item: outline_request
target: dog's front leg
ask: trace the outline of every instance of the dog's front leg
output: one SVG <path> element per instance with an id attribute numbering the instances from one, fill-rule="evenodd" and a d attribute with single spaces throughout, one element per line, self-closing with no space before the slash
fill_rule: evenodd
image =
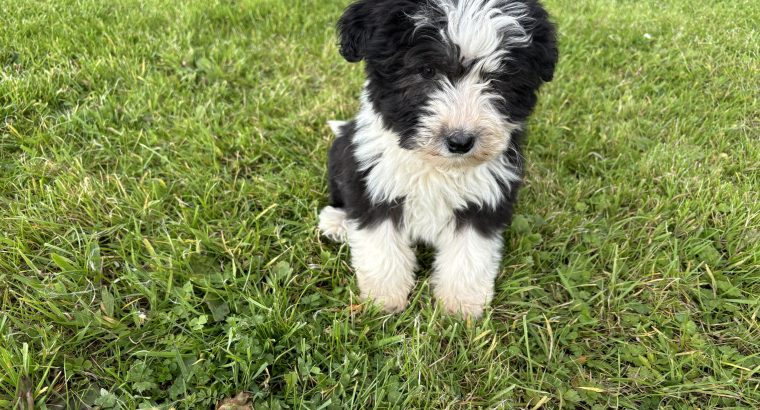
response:
<path id="1" fill-rule="evenodd" d="M 414 284 L 414 271 L 416 267 L 416 258 L 408 238 L 399 231 L 390 219 L 370 227 L 360 228 L 353 222 L 349 223 L 348 237 L 352 256 L 352 263 L 356 273 L 362 300 L 370 299 L 380 304 L 387 312 L 397 312 L 403 310 L 408 302 L 408 296 Z"/>
<path id="2" fill-rule="evenodd" d="M 437 247 L 437 252 L 432 279 L 435 297 L 449 313 L 459 313 L 466 317 L 478 318 L 482 313 L 484 308 L 492 299 L 494 291 L 494 282 L 500 267 L 502 244 L 502 235 L 496 235 L 489 237 L 484 236 L 470 227 L 464 227 L 441 237 Z"/>

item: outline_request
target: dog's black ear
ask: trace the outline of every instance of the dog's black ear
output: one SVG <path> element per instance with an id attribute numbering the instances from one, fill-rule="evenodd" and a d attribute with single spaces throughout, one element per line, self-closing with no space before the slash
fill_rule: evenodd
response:
<path id="1" fill-rule="evenodd" d="M 374 29 L 370 23 L 371 19 L 372 4 L 377 0 L 359 0 L 350 5 L 344 12 L 337 24 L 337 27 L 340 39 L 340 53 L 348 62 L 358 62 L 365 58 L 367 43 L 371 36 Z"/>
<path id="2" fill-rule="evenodd" d="M 545 11 L 541 10 L 544 18 L 537 19 L 538 24 L 534 29 L 532 35 L 533 44 L 535 51 L 534 55 L 537 61 L 538 72 L 541 78 L 544 82 L 548 82 L 552 80 L 559 55 L 557 45 L 556 30 L 553 24 L 548 20 L 548 16 Z"/>

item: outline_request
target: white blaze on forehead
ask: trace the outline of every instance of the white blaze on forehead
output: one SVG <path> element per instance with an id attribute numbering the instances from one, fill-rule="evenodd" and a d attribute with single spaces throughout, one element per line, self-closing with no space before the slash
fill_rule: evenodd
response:
<path id="1" fill-rule="evenodd" d="M 473 70 L 453 84 L 449 79 L 440 80 L 440 89 L 432 94 L 426 108 L 433 115 L 424 116 L 421 120 L 422 129 L 439 131 L 446 129 L 454 130 L 459 129 L 471 131 L 479 129 L 490 128 L 497 130 L 504 130 L 505 137 L 510 130 L 505 127 L 500 114 L 496 109 L 494 104 L 503 97 L 488 92 L 489 83 L 481 81 L 478 70 Z"/>
<path id="2" fill-rule="evenodd" d="M 506 52 L 505 48 L 527 46 L 531 40 L 526 30 L 526 25 L 530 24 L 531 18 L 527 16 L 527 6 L 521 2 L 506 0 L 431 0 L 431 6 L 443 12 L 446 26 L 442 33 L 452 43 L 458 46 L 463 59 L 470 60 L 499 57 Z M 439 22 L 428 14 L 436 12 L 429 9 L 424 10 L 422 14 L 414 17 L 418 27 L 426 25 L 434 25 Z"/>

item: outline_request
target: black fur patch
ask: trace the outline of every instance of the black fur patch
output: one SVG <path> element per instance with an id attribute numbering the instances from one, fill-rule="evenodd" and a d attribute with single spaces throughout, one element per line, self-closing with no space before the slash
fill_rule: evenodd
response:
<path id="1" fill-rule="evenodd" d="M 360 228 L 371 227 L 390 218 L 397 227 L 402 223 L 403 207 L 403 198 L 391 202 L 376 204 L 371 203 L 366 184 L 366 177 L 370 170 L 361 171 L 354 153 L 355 149 L 353 142 L 353 137 L 356 132 L 356 121 L 351 121 L 341 127 L 339 135 L 335 140 L 329 152 L 329 174 L 330 202 L 333 207 L 344 209 L 349 219 L 358 221 Z"/>
<path id="2" fill-rule="evenodd" d="M 504 183 L 499 184 L 503 196 L 501 201 L 494 208 L 474 204 L 470 204 L 464 209 L 454 210 L 458 230 L 466 226 L 471 226 L 482 235 L 488 237 L 501 234 L 511 223 L 514 207 L 517 202 L 517 195 L 521 184 L 518 180 L 508 184 Z M 509 148 L 502 154 L 508 157 L 510 163 L 515 165 L 521 178 L 523 173 L 521 147 L 520 147 L 523 137 L 523 132 L 514 132 L 511 141 Z"/>

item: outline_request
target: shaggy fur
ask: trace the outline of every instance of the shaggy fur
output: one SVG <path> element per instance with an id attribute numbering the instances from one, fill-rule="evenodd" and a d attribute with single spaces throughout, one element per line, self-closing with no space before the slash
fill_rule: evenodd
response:
<path id="1" fill-rule="evenodd" d="M 403 310 L 414 283 L 416 263 L 413 247 L 416 242 L 430 243 L 437 251 L 432 280 L 435 296 L 447 311 L 477 318 L 492 298 L 495 278 L 499 272 L 504 231 L 509 224 L 523 172 L 520 144 L 524 134 L 524 125 L 536 103 L 539 86 L 552 79 L 558 56 L 554 29 L 544 9 L 535 0 L 361 0 L 350 5 L 338 22 L 341 53 L 348 62 L 365 61 L 367 81 L 361 94 L 361 108 L 354 120 L 329 123 L 337 137 L 329 152 L 330 205 L 321 211 L 319 228 L 326 236 L 349 243 L 362 297 L 373 299 L 389 311 Z"/>

